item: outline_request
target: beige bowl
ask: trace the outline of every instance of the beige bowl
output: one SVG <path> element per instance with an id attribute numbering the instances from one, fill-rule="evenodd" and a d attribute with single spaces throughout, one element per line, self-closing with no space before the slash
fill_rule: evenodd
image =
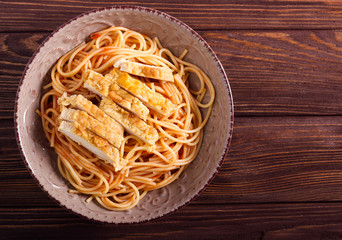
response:
<path id="1" fill-rule="evenodd" d="M 80 215 L 93 220 L 111 223 L 130 223 L 146 221 L 165 215 L 178 209 L 188 203 L 201 192 L 216 174 L 227 152 L 232 135 L 233 119 L 233 102 L 230 87 L 223 67 L 209 45 L 193 30 L 185 24 L 173 17 L 161 12 L 151 9 L 133 6 L 118 6 L 99 9 L 81 15 L 64 24 L 50 35 L 40 46 L 29 61 L 24 72 L 18 88 L 15 109 L 15 122 L 17 141 L 24 160 L 29 170 L 42 188 L 61 205 Z M 43 132 L 40 119 L 34 111 L 39 107 L 39 102 L 42 95 L 42 85 L 49 80 L 49 70 L 61 56 L 85 40 L 92 33 L 113 25 L 123 26 L 151 36 L 158 36 L 163 45 L 171 50 L 175 55 L 179 55 L 186 48 L 190 51 L 185 59 L 197 65 L 208 74 L 212 81 L 216 90 L 216 98 L 210 119 L 204 130 L 204 137 L 200 152 L 196 158 L 175 182 L 163 188 L 149 192 L 146 197 L 142 199 L 136 207 L 128 211 L 116 212 L 105 210 L 94 201 L 90 203 L 85 203 L 85 196 L 68 193 L 68 184 L 59 173 L 57 166 L 57 157 L 54 150 L 50 148 Z"/>

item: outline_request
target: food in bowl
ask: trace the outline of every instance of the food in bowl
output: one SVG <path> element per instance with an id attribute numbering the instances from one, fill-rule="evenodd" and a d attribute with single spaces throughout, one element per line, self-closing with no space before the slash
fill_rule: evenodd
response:
<path id="1" fill-rule="evenodd" d="M 87 202 L 94 200 L 108 210 L 119 211 L 131 209 L 150 191 L 164 187 L 175 181 L 196 157 L 200 149 L 203 136 L 203 129 L 209 119 L 215 98 L 215 90 L 209 77 L 197 66 L 184 60 L 187 50 L 177 57 L 156 38 L 151 38 L 138 32 L 122 27 L 113 26 L 92 34 L 89 42 L 81 44 L 61 57 L 51 70 L 51 81 L 44 87 L 46 91 L 41 99 L 40 107 L 37 111 L 41 118 L 44 131 L 47 139 L 56 152 L 59 172 L 72 186 L 70 193 L 88 195 Z M 190 74 L 194 74 L 200 87 L 195 90 L 191 88 L 188 79 Z M 204 109 L 205 115 L 201 117 Z"/>

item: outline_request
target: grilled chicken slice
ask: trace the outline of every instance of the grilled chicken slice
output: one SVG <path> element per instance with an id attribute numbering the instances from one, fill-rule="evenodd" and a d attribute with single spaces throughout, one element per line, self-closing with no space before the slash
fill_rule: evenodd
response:
<path id="1" fill-rule="evenodd" d="M 118 86 L 124 89 L 142 101 L 147 107 L 160 114 L 168 116 L 174 111 L 175 105 L 168 99 L 159 93 L 153 91 L 144 83 L 130 76 L 130 75 L 115 68 L 109 73 L 105 76 L 111 77 L 113 82 L 117 83 Z"/>
<path id="2" fill-rule="evenodd" d="M 159 137 L 157 130 L 133 114 L 130 113 L 120 107 L 110 99 L 104 98 L 100 104 L 100 109 L 102 110 L 122 125 L 130 134 L 134 135 L 143 141 L 151 145 L 155 144 Z"/>
<path id="3" fill-rule="evenodd" d="M 87 129 L 82 126 L 77 122 L 72 122 L 62 121 L 58 129 L 60 132 L 71 139 L 84 147 L 106 162 L 113 165 L 116 171 L 121 170 L 127 163 L 126 159 L 120 158 L 119 150 L 113 146 L 106 140 L 98 136 L 91 131 Z"/>
<path id="4" fill-rule="evenodd" d="M 109 88 L 111 81 L 107 78 L 103 77 L 103 75 L 94 71 L 90 70 L 88 70 L 87 75 L 87 77 L 84 83 L 84 87 L 89 90 L 102 97 L 106 97 L 108 96 Z"/>
<path id="5" fill-rule="evenodd" d="M 114 83 L 110 85 L 108 97 L 111 99 L 120 106 L 128 111 L 133 113 L 145 121 L 149 113 L 149 109 L 137 98 L 132 95 L 126 91 L 122 89 L 115 83 Z"/>
<path id="6" fill-rule="evenodd" d="M 71 105 L 74 108 L 84 111 L 91 116 L 103 124 L 108 126 L 112 131 L 114 131 L 120 135 L 123 136 L 124 132 L 124 128 L 117 122 L 106 114 L 90 101 L 81 95 L 73 95 L 69 97 L 65 92 L 58 100 L 58 104 L 62 106 L 67 106 Z"/>
<path id="7" fill-rule="evenodd" d="M 141 63 L 133 62 L 123 59 L 117 61 L 114 65 L 115 68 L 119 68 L 122 71 L 129 73 L 133 75 L 155 79 L 167 81 L 174 82 L 174 78 L 172 72 L 172 70 L 166 67 L 162 67 L 143 64 Z"/>
<path id="8" fill-rule="evenodd" d="M 115 83 L 113 83 L 110 76 L 108 78 L 107 76 L 103 77 L 102 75 L 91 70 L 89 71 L 88 77 L 84 83 L 84 87 L 98 95 L 102 97 L 109 97 L 120 106 L 130 112 L 135 114 L 145 121 L 149 112 L 148 108 L 138 99 L 126 91 L 122 89 Z"/>
<path id="9" fill-rule="evenodd" d="M 70 122 L 76 122 L 87 129 L 93 132 L 99 136 L 105 139 L 116 148 L 120 148 L 121 144 L 124 139 L 123 135 L 121 135 L 111 129 L 109 126 L 105 125 L 86 113 L 86 112 L 80 110 L 76 110 L 68 108 L 64 108 L 61 113 L 58 120 L 62 120 Z"/>

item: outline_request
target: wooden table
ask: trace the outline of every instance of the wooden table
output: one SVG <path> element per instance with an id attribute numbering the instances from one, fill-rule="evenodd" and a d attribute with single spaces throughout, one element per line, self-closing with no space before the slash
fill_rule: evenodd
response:
<path id="1" fill-rule="evenodd" d="M 63 1 L 37 1 L 16 0 L 12 1 L 0 1 L 0 226 L 0 239 L 27 238 L 34 236 L 45 239 L 61 239 L 67 237 L 78 239 L 136 238 L 141 239 L 291 239 L 342 239 L 342 55 L 342 1 L 327 0 L 303 1 L 215 0 L 210 2 L 189 0 L 147 3 L 143 1 L 126 2 L 120 0 L 115 3 L 132 4 L 154 8 L 175 16 L 199 32 L 216 52 L 226 71 L 231 85 L 235 104 L 235 122 L 233 138 L 228 155 L 215 179 L 195 201 L 173 214 L 147 223 L 118 226 L 91 222 L 73 214 L 58 205 L 41 190 L 24 165 L 17 147 L 13 125 L 14 101 L 18 84 L 26 64 L 43 39 L 64 22 L 88 10 L 111 5 L 114 1 L 89 1 L 85 0 Z"/>

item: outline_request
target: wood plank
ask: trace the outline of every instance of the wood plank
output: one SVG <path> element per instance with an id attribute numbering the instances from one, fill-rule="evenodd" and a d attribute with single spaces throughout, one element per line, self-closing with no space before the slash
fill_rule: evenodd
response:
<path id="1" fill-rule="evenodd" d="M 340 65 L 342 54 L 342 31 L 281 31 L 223 31 L 219 32 L 201 31 L 200 34 L 207 40 L 219 57 L 227 73 L 232 89 L 234 100 L 236 116 L 268 116 L 301 115 L 342 115 L 342 77 Z M 14 101 L 18 83 L 26 64 L 33 53 L 48 33 L 8 33 L 0 35 L 0 59 L 0 117 L 13 115 Z"/>
<path id="2" fill-rule="evenodd" d="M 13 34 L 0 34 L 0 103 L 0 119 L 7 118 L 12 118 L 14 114 L 14 103 L 18 84 L 22 75 L 26 65 L 32 55 L 39 45 L 49 33 L 41 34 L 25 34 L 15 33 Z"/>
<path id="3" fill-rule="evenodd" d="M 189 238 L 200 239 L 207 235 L 211 239 L 294 239 L 290 237 L 300 237 L 296 239 L 338 239 L 342 233 L 340 220 L 342 216 L 342 203 L 300 203 L 298 204 L 248 204 L 200 205 L 189 205 L 170 215 L 154 221 L 138 224 L 123 225 L 99 224 L 88 221 L 73 214 L 61 208 L 0 208 L 0 232 L 4 239 L 17 239 L 34 237 L 48 239 L 80 238 L 123 239 L 185 239 Z"/>
<path id="4" fill-rule="evenodd" d="M 248 203 L 283 202 L 342 201 L 342 117 L 256 117 L 252 118 L 240 117 L 235 119 L 235 125 L 232 143 L 227 158 L 223 163 L 222 167 L 212 182 L 193 203 L 199 204 Z M 0 135 L 8 135 L 7 141 L 0 148 L 0 207 L 22 206 L 56 206 L 54 202 L 48 199 L 47 195 L 41 191 L 28 172 L 17 150 L 12 125 L 8 120 L 1 120 Z"/>
<path id="5" fill-rule="evenodd" d="M 231 84 L 237 116 L 311 115 L 340 115 L 342 111 L 342 78 L 340 64 L 342 56 L 342 35 L 340 31 L 244 31 L 222 32 L 206 32 L 201 33 L 215 51 L 222 62 Z"/>
<path id="6" fill-rule="evenodd" d="M 233 202 L 287 202 L 326 201 L 342 201 L 341 185 L 342 177 L 342 150 L 341 117 L 281 117 L 277 118 L 269 117 L 267 118 L 236 118 L 234 132 L 230 150 L 221 170 L 204 194 L 199 197 L 199 202 L 207 196 L 213 201 L 222 202 L 228 201 Z"/>
<path id="7" fill-rule="evenodd" d="M 277 1 L 267 0 L 263 1 L 253 0 L 244 1 L 232 0 L 228 1 L 222 0 L 217 0 L 208 2 L 203 0 L 199 1 L 166 1 L 159 0 L 151 2 L 141 1 L 127 1 L 119 0 L 114 4 L 133 5 L 139 5 L 156 9 L 172 15 L 183 21 L 195 29 L 330 29 L 342 28 L 342 17 L 340 13 L 342 9 L 342 5 L 340 1 L 335 0 L 325 1 L 300 1 L 302 2 L 288 0 L 282 1 Z M 87 0 L 61 1 L 52 1 L 42 0 L 38 1 L 18 0 L 13 1 L 0 1 L 0 7 L 1 11 L 0 16 L 0 31 L 51 31 L 70 19 L 82 13 L 102 7 L 112 6 L 114 2 L 107 0 L 103 0 L 99 2 Z"/>

